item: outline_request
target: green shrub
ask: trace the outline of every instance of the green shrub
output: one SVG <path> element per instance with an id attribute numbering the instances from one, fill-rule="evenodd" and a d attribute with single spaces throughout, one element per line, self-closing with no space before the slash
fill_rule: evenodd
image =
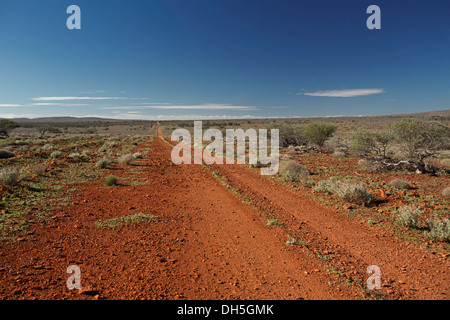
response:
<path id="1" fill-rule="evenodd" d="M 268 133 L 270 136 L 270 129 L 279 129 L 279 146 L 283 148 L 287 147 L 291 145 L 297 146 L 306 144 L 306 140 L 303 135 L 303 131 L 301 127 L 294 127 L 287 123 L 283 123 L 279 124 L 271 124 L 266 127 L 268 129 Z"/>
<path id="2" fill-rule="evenodd" d="M 395 179 L 389 182 L 390 187 L 391 186 L 400 189 L 410 189 L 412 188 L 407 181 L 400 179 Z"/>
<path id="3" fill-rule="evenodd" d="M 430 231 L 426 234 L 431 238 L 440 240 L 449 241 L 450 239 L 450 220 L 447 218 L 440 220 L 434 220 L 428 219 L 426 220 L 426 224 Z"/>
<path id="4" fill-rule="evenodd" d="M 398 215 L 396 218 L 397 223 L 402 226 L 407 227 L 418 228 L 420 223 L 419 219 L 422 215 L 423 213 L 419 208 L 409 205 L 408 206 L 404 206 L 399 208 L 398 211 Z"/>
<path id="5" fill-rule="evenodd" d="M 11 120 L 7 119 L 0 119 L 0 136 L 7 137 L 9 136 L 9 132 L 14 129 L 20 126 L 19 124 Z"/>
<path id="6" fill-rule="evenodd" d="M 388 130 L 382 130 L 374 132 L 359 129 L 352 135 L 352 142 L 350 146 L 350 152 L 355 155 L 359 156 L 363 156 L 369 153 L 374 152 L 377 156 L 381 157 L 386 158 L 389 146 L 394 139 L 392 132 Z"/>
<path id="7" fill-rule="evenodd" d="M 450 140 L 450 128 L 435 121 L 428 121 L 416 118 L 409 118 L 396 121 L 392 124 L 391 129 L 397 141 L 401 146 L 405 157 L 410 158 L 424 160 L 422 159 L 433 154 L 433 152 L 445 146 Z"/>
<path id="8" fill-rule="evenodd" d="M 5 167 L 0 169 L 0 183 L 5 186 L 14 186 L 18 184 L 19 180 L 19 170 L 15 167 Z"/>
<path id="9" fill-rule="evenodd" d="M 104 184 L 106 186 L 110 186 L 117 185 L 118 181 L 118 178 L 116 176 L 112 175 L 108 175 L 105 179 Z"/>
<path id="10" fill-rule="evenodd" d="M 325 141 L 333 135 L 337 128 L 337 127 L 326 122 L 319 122 L 315 121 L 310 123 L 306 125 L 305 129 L 303 130 L 303 134 L 307 141 L 322 147 Z"/>

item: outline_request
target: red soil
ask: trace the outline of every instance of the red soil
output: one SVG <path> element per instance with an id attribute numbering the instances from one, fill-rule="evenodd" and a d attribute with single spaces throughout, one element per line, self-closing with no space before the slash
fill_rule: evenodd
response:
<path id="1" fill-rule="evenodd" d="M 23 240 L 13 244 L 2 244 L 0 251 L 0 297 L 4 299 L 357 299 L 365 296 L 362 289 L 368 276 L 364 273 L 369 265 L 378 265 L 381 269 L 382 290 L 374 290 L 384 298 L 413 299 L 449 299 L 449 263 L 446 257 L 435 256 L 424 250 L 397 239 L 375 227 L 341 214 L 271 180 L 242 166 L 230 165 L 207 167 L 196 165 L 173 165 L 170 158 L 171 146 L 158 137 L 140 145 L 134 151 L 151 146 L 151 152 L 133 165 L 109 170 L 120 178 L 120 185 L 113 187 L 102 186 L 103 179 L 78 186 L 71 205 L 58 212 L 50 219 L 29 232 Z M 154 214 L 158 220 L 121 226 L 113 230 L 97 228 L 95 221 L 137 213 Z M 74 264 L 80 267 L 82 291 L 66 289 L 67 267 Z M 229 184 L 252 200 L 254 208 L 240 201 L 238 197 L 211 175 L 211 169 L 226 177 Z M 287 234 L 308 242 L 308 247 L 286 244 Z M 269 216 L 276 217 L 286 228 L 266 225 Z M 341 271 L 340 275 L 325 271 L 333 265 Z M 130 169 L 139 170 L 137 175 L 130 177 Z M 361 281 L 348 286 L 346 279 Z M 317 258 L 318 254 L 329 258 L 324 262 Z M 134 180 L 148 183 L 131 186 Z"/>

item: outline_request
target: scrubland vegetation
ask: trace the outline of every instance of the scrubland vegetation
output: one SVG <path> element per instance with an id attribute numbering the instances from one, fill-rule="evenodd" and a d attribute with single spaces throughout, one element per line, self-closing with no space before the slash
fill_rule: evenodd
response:
<path id="1" fill-rule="evenodd" d="M 450 142 L 449 115 L 435 117 L 390 117 L 370 119 L 360 118 L 229 120 L 225 121 L 203 121 L 203 130 L 210 128 L 226 129 L 231 128 L 279 129 L 281 154 L 281 159 L 278 177 L 291 184 L 309 190 L 314 198 L 329 204 L 345 206 L 357 215 L 364 216 L 372 223 L 384 224 L 388 220 L 398 227 L 414 229 L 429 237 L 443 241 L 448 241 L 448 210 L 450 159 Z M 29 222 L 18 222 L 22 214 L 14 208 L 18 203 L 27 205 L 26 213 L 49 193 L 55 197 L 71 185 L 103 177 L 100 183 L 109 186 L 117 185 L 121 178 L 104 172 L 118 165 L 132 165 L 144 155 L 140 152 L 132 152 L 133 148 L 149 136 L 156 136 L 156 122 L 101 122 L 18 124 L 8 120 L 1 120 L 0 131 L 4 139 L 0 140 L 0 182 L 2 186 L 2 219 L 0 223 L 3 231 L 16 229 Z M 162 122 L 162 128 L 165 135 L 169 136 L 173 130 L 180 127 L 192 130 L 193 122 L 185 121 Z M 51 210 L 51 202 L 38 211 Z M 45 212 L 40 212 L 39 216 L 45 216 Z M 425 210 L 419 209 L 420 204 Z"/>
<path id="2" fill-rule="evenodd" d="M 107 170 L 115 166 L 130 165 L 136 159 L 142 158 L 142 153 L 132 153 L 133 148 L 145 139 L 156 135 L 156 123 L 120 124 L 103 123 L 101 129 L 86 131 L 85 123 L 43 124 L 32 125 L 28 124 L 20 125 L 9 120 L 0 122 L 0 130 L 3 134 L 0 143 L 0 240 L 12 240 L 18 237 L 34 224 L 42 220 L 49 219 L 52 213 L 60 207 L 70 203 L 71 193 L 76 189 L 76 185 L 88 182 L 92 183 L 103 176 L 107 177 L 99 181 L 99 185 L 111 186 L 119 183 L 119 179 L 112 175 L 107 175 Z M 103 135 L 102 131 L 109 132 Z"/>

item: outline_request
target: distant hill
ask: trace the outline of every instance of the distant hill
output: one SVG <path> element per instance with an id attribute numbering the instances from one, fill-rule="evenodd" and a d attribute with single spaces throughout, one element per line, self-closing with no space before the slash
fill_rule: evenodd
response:
<path id="1" fill-rule="evenodd" d="M 32 118 L 34 119 L 26 118 L 20 118 L 10 119 L 12 120 L 20 124 L 20 123 L 24 124 L 39 123 L 65 123 L 88 122 L 114 122 L 119 121 L 121 120 L 103 118 L 95 117 L 44 117 L 40 118 Z"/>
<path id="2" fill-rule="evenodd" d="M 429 118 L 434 118 L 439 117 L 446 118 L 450 117 L 450 108 L 446 110 L 434 111 L 417 113 L 401 114 L 390 115 L 382 116 L 380 117 L 410 117 Z"/>
<path id="3" fill-rule="evenodd" d="M 76 123 L 109 122 L 119 123 L 130 122 L 154 122 L 154 120 L 139 120 L 117 119 L 112 119 L 96 117 L 72 117 L 69 116 L 65 117 L 46 117 L 29 119 L 31 118 L 20 118 L 10 119 L 20 124 L 28 125 L 32 125 L 35 123 L 52 123 L 65 124 L 63 123 L 72 124 Z M 286 119 L 305 119 L 303 120 L 312 119 L 353 119 L 357 118 L 370 119 L 389 119 L 393 121 L 397 118 L 413 117 L 418 118 L 449 121 L 450 119 L 450 109 L 444 110 L 426 112 L 416 113 L 400 114 L 386 115 L 364 116 L 359 117 L 355 116 L 341 116 L 329 117 L 305 118 L 301 117 L 283 118 Z M 241 121 L 257 120 L 257 118 L 253 119 L 246 119 L 233 119 L 233 121 Z M 260 118 L 260 120 L 266 120 L 269 118 Z M 222 119 L 222 121 L 229 121 L 226 119 Z M 179 120 L 171 120 L 173 121 L 177 122 Z M 275 117 L 270 119 L 276 119 Z"/>

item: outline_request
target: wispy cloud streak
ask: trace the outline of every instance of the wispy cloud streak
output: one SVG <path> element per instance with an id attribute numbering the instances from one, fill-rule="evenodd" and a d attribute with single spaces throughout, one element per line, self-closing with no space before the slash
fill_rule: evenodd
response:
<path id="1" fill-rule="evenodd" d="M 0 107 L 23 107 L 23 105 L 17 104 L 0 104 Z"/>
<path id="2" fill-rule="evenodd" d="M 148 109 L 177 110 L 175 109 L 182 110 L 258 110 L 258 108 L 254 106 L 239 106 L 223 104 L 202 104 L 200 105 L 148 105 L 128 106 L 124 106 L 104 107 L 99 109 L 112 110 L 127 110 Z"/>
<path id="3" fill-rule="evenodd" d="M 140 98 L 120 97 L 103 97 L 83 96 L 76 97 L 74 96 L 61 96 L 55 97 L 57 96 L 53 97 L 39 97 L 31 98 L 31 100 L 36 101 L 60 101 L 81 100 L 147 100 L 150 98 Z"/>
<path id="4" fill-rule="evenodd" d="M 378 88 L 374 89 L 355 89 L 333 90 L 328 90 L 312 92 L 300 93 L 298 93 L 298 95 L 302 95 L 320 97 L 339 97 L 344 98 L 361 96 L 365 96 L 383 93 L 385 92 L 384 89 Z"/>

